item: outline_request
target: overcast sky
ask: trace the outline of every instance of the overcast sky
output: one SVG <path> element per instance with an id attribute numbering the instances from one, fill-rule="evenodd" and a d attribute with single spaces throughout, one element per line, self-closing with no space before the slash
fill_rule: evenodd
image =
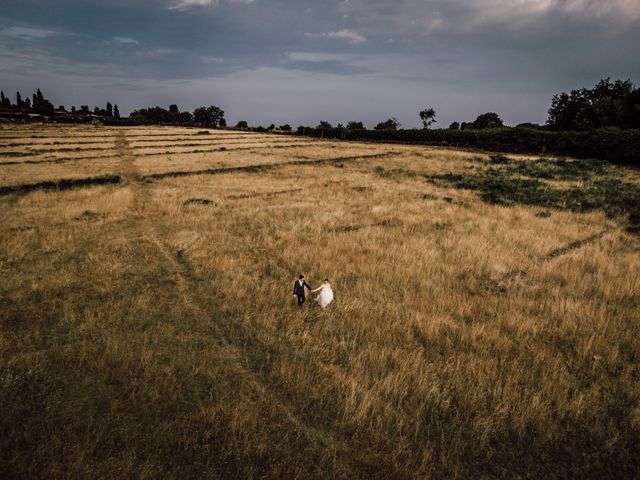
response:
<path id="1" fill-rule="evenodd" d="M 430 105 L 437 110 L 437 126 L 446 127 L 451 121 L 472 121 L 480 112 L 495 111 L 510 125 L 527 121 L 543 123 L 553 93 L 592 86 L 604 76 L 640 82 L 640 0 L 153 0 L 0 0 L 0 88 L 14 100 L 16 89 L 29 96 L 38 86 L 57 106 L 118 104 L 123 115 L 139 107 L 177 103 L 182 111 L 213 104 L 224 108 L 229 124 L 246 119 L 250 125 L 277 123 L 316 125 L 321 119 L 334 123 L 358 120 L 370 127 L 393 115 L 406 127 L 419 126 L 417 111 Z"/>

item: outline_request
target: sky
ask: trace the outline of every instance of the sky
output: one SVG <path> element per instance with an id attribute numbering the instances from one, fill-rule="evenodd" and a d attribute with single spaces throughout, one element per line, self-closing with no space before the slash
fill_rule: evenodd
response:
<path id="1" fill-rule="evenodd" d="M 437 111 L 435 127 L 446 127 L 453 121 L 473 121 L 480 113 L 497 112 L 509 126 L 524 122 L 544 123 L 553 94 L 594 85 L 602 78 L 640 80 L 640 0 L 165 0 L 0 0 L 0 88 L 14 100 L 16 91 L 29 96 L 38 88 L 57 106 L 118 104 L 123 115 L 141 107 L 175 105 L 188 112 L 201 105 L 218 105 L 225 111 L 229 125 L 245 119 L 251 125 L 316 125 L 322 120 L 335 124 L 361 120 L 368 128 L 393 116 L 406 128 L 419 127 L 418 111 L 429 106 Z"/>

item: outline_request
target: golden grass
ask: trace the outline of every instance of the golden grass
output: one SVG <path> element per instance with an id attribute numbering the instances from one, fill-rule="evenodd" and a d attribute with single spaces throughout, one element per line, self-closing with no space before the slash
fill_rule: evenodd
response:
<path id="1" fill-rule="evenodd" d="M 276 149 L 151 157 L 136 156 L 147 149 L 128 140 L 129 135 L 171 134 L 181 138 L 192 129 L 138 128 L 103 130 L 114 137 L 108 170 L 125 178 L 123 185 L 1 197 L 0 271 L 2 275 L 0 349 L 0 476 L 31 478 L 256 478 L 550 478 L 631 478 L 638 473 L 640 432 L 640 240 L 600 213 L 579 214 L 557 210 L 548 219 L 536 216 L 540 208 L 489 206 L 473 192 L 435 186 L 418 174 L 468 171 L 476 154 L 407 146 L 322 142 L 293 151 Z M 397 154 L 334 164 L 288 165 L 265 171 L 196 175 L 145 182 L 139 178 L 149 172 L 198 170 L 203 167 L 271 164 L 387 152 Z M 313 286 L 329 276 L 337 299 L 323 312 L 310 301 L 298 311 L 290 292 L 296 272 L 303 271 Z M 0 136 L 57 135 L 61 140 L 104 131 L 94 127 L 1 127 Z M 105 165 L 90 161 L 68 164 L 71 170 L 49 169 L 49 177 L 100 174 Z M 47 175 L 33 164 L 18 172 L 0 166 L 1 186 Z M 547 260 L 551 251 L 605 230 L 602 238 Z M 208 199 L 210 204 L 184 204 L 191 199 Z M 400 174 L 378 175 L 376 167 Z"/>

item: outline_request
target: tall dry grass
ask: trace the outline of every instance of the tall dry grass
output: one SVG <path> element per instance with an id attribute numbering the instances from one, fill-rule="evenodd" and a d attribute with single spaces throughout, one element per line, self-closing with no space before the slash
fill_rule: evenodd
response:
<path id="1" fill-rule="evenodd" d="M 3 229 L 0 238 L 1 303 L 0 358 L 0 473 L 6 478 L 229 478 L 481 478 L 632 478 L 638 474 L 640 430 L 639 239 L 597 211 L 582 215 L 556 209 L 544 219 L 536 207 L 507 207 L 484 204 L 474 192 L 429 184 L 422 175 L 480 169 L 470 153 L 409 147 L 363 145 L 362 154 L 395 151 L 395 155 L 333 164 L 291 165 L 263 172 L 198 175 L 144 182 L 138 177 L 154 164 L 126 139 L 131 133 L 160 134 L 164 128 L 114 130 L 114 171 L 126 180 L 121 186 L 0 197 Z M 310 301 L 300 310 L 291 296 L 292 280 L 300 270 L 313 286 L 329 277 L 337 299 L 323 312 Z M 336 149 L 358 154 L 357 144 L 310 146 L 306 158 L 333 158 Z M 549 252 L 606 230 L 600 239 L 548 259 Z M 255 163 L 291 161 L 281 150 L 259 152 Z M 164 171 L 194 169 L 191 158 L 177 155 Z M 224 165 L 252 165 L 246 152 L 229 153 Z M 52 131 L 61 137 L 84 134 L 76 128 Z M 197 161 L 218 162 L 215 154 Z M 5 136 L 25 133 L 2 129 Z"/>

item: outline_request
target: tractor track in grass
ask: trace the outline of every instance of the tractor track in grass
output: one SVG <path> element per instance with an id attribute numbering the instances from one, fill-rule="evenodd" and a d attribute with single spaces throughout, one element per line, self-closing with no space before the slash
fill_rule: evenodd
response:
<path id="1" fill-rule="evenodd" d="M 606 229 L 582 239 L 575 240 L 563 246 L 551 250 L 546 254 L 539 257 L 533 261 L 531 267 L 538 266 L 570 253 L 587 245 L 594 243 L 613 231 L 612 229 Z M 525 269 L 517 269 L 505 273 L 501 275 L 496 279 L 488 280 L 485 285 L 486 289 L 495 293 L 506 293 L 508 289 L 506 284 L 527 276 L 529 272 Z"/>

